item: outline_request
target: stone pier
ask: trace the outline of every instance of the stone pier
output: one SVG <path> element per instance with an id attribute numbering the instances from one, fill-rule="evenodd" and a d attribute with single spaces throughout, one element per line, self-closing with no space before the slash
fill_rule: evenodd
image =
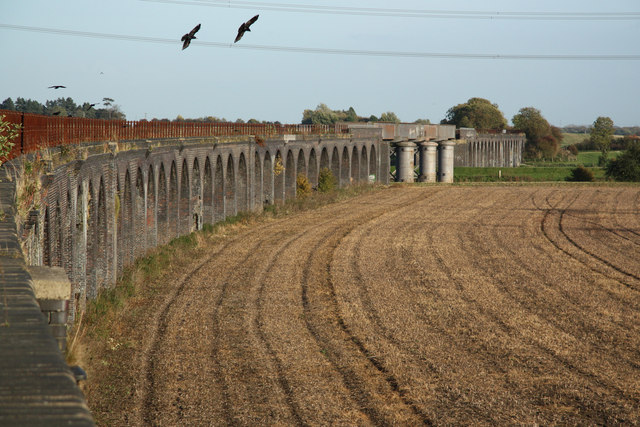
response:
<path id="1" fill-rule="evenodd" d="M 454 149 L 456 144 L 455 140 L 439 141 L 438 148 L 438 182 L 452 183 L 454 179 Z"/>
<path id="2" fill-rule="evenodd" d="M 432 141 L 425 140 L 418 143 L 418 147 L 420 155 L 420 174 L 418 180 L 420 182 L 436 182 L 437 148 L 438 144 Z"/>
<path id="3" fill-rule="evenodd" d="M 410 141 L 406 140 L 396 143 L 396 150 L 397 166 L 396 171 L 396 181 L 410 183 L 414 182 L 414 155 L 416 147 L 416 144 Z"/>

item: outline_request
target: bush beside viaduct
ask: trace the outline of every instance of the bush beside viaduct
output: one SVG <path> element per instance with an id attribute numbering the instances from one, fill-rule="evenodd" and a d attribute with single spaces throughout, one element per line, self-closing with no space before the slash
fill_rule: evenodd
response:
<path id="1" fill-rule="evenodd" d="M 150 249 L 242 211 L 261 211 L 266 204 L 278 203 L 296 196 L 296 177 L 301 173 L 316 187 L 320 170 L 330 169 L 341 186 L 369 182 L 390 183 L 390 155 L 395 154 L 395 176 L 397 180 L 414 181 L 415 164 L 421 166 L 416 180 L 435 181 L 437 163 L 441 181 L 452 181 L 454 165 L 476 163 L 483 159 L 497 166 L 517 166 L 520 162 L 524 139 L 522 135 L 467 135 L 468 140 L 455 140 L 455 129 L 428 125 L 400 125 L 391 129 L 387 126 L 355 126 L 346 131 L 317 134 L 248 135 L 88 142 L 77 145 L 54 147 L 19 156 L 3 165 L 0 186 L 0 275 L 0 415 L 0 424 L 42 425 L 46 424 L 93 425 L 92 417 L 76 384 L 76 378 L 65 362 L 61 351 L 66 343 L 66 326 L 102 288 L 113 285 L 124 268 Z M 29 172 L 37 182 L 32 197 L 40 202 L 21 209 L 24 198 L 17 195 L 31 185 Z"/>

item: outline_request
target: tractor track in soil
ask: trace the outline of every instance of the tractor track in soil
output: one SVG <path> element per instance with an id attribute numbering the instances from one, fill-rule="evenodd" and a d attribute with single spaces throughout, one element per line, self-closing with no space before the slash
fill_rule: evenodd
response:
<path id="1" fill-rule="evenodd" d="M 162 300 L 140 324 L 145 342 L 129 367 L 143 372 L 130 406 L 137 425 L 323 425 L 554 424 L 632 424 L 640 422 L 640 278 L 633 258 L 637 255 L 640 191 L 633 187 L 571 187 L 535 186 L 421 187 L 399 186 L 286 218 L 271 220 L 210 245 L 210 253 L 177 276 Z"/>

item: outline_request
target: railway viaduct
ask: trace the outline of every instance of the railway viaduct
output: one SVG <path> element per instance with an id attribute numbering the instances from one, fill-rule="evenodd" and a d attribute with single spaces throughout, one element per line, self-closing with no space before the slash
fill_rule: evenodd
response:
<path id="1" fill-rule="evenodd" d="M 58 143 L 78 126 L 69 120 L 61 134 L 54 131 L 60 123 L 48 124 L 47 143 L 34 146 L 22 140 L 12 159 L 4 165 L 0 185 L 0 269 L 2 290 L 0 320 L 0 425 L 17 423 L 31 425 L 48 424 L 93 425 L 91 415 L 60 350 L 66 346 L 66 326 L 102 288 L 112 285 L 125 267 L 154 247 L 243 211 L 261 211 L 265 205 L 296 197 L 296 178 L 301 173 L 316 187 L 321 169 L 330 169 L 341 186 L 367 182 L 389 183 L 391 154 L 395 154 L 396 180 L 414 181 L 415 164 L 421 165 L 417 180 L 436 181 L 436 164 L 440 181 L 452 181 L 454 162 L 465 162 L 465 152 L 475 153 L 470 159 L 481 158 L 475 144 L 455 140 L 455 129 L 435 126 L 384 126 L 324 127 L 248 128 L 228 127 L 223 131 L 211 129 L 190 132 L 215 134 L 211 136 L 157 136 L 157 128 L 150 138 L 131 133 L 135 122 L 108 129 L 106 134 L 123 131 L 128 140 L 92 133 L 93 142 Z M 523 140 L 520 136 L 515 145 L 512 139 L 495 140 L 496 155 L 490 156 L 495 165 L 512 166 L 519 164 Z M 32 128 L 24 126 L 23 136 Z"/>

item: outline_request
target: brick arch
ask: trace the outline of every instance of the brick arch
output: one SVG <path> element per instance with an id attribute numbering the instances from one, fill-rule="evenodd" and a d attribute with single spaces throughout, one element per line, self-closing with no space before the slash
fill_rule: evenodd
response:
<path id="1" fill-rule="evenodd" d="M 177 170 L 175 160 L 172 160 L 169 176 L 168 197 L 168 225 L 167 229 L 168 233 L 168 241 L 178 236 L 178 183 Z"/>
<path id="2" fill-rule="evenodd" d="M 273 167 L 274 183 L 274 202 L 283 202 L 284 200 L 285 183 L 284 162 L 281 152 L 278 150 L 275 155 Z"/>
<path id="3" fill-rule="evenodd" d="M 50 222 L 50 217 L 48 205 L 45 209 L 43 224 L 43 242 L 42 261 L 43 265 L 48 266 L 52 266 L 51 247 L 51 236 L 52 228 Z"/>
<path id="4" fill-rule="evenodd" d="M 366 146 L 362 146 L 360 158 L 360 181 L 363 182 L 368 182 L 368 174 L 369 176 L 368 167 L 367 150 Z"/>
<path id="5" fill-rule="evenodd" d="M 378 166 L 378 162 L 375 145 L 371 145 L 371 146 L 369 154 L 369 174 L 371 174 L 375 175 L 375 181 L 378 182 L 380 181 L 379 171 Z"/>
<path id="6" fill-rule="evenodd" d="M 196 157 L 193 162 L 191 185 L 191 207 L 192 216 L 191 231 L 202 229 L 203 216 L 202 205 L 202 182 L 201 180 L 199 163 Z"/>
<path id="7" fill-rule="evenodd" d="M 124 260 L 122 248 L 123 242 L 123 238 L 122 211 L 122 206 L 123 194 L 119 176 L 116 179 L 116 188 L 115 211 L 115 218 L 114 222 L 116 227 L 116 263 L 117 267 L 116 274 L 119 275 L 122 273 L 123 269 Z M 74 256 L 76 251 L 74 249 Z"/>
<path id="8" fill-rule="evenodd" d="M 97 246 L 95 263 L 96 271 L 96 292 L 107 285 L 108 281 L 108 258 L 107 254 L 108 238 L 107 204 L 106 195 L 106 189 L 102 175 L 99 180 L 99 184 L 96 203 L 96 222 L 97 226 L 96 235 Z"/>
<path id="9" fill-rule="evenodd" d="M 55 207 L 55 250 L 54 265 L 60 267 L 64 267 L 63 245 L 64 237 L 63 238 L 64 229 L 62 223 L 62 212 L 60 200 L 58 194 L 58 198 L 56 198 Z"/>
<path id="10" fill-rule="evenodd" d="M 138 166 L 136 173 L 136 180 L 134 198 L 134 228 L 133 233 L 135 240 L 133 244 L 133 251 L 134 259 L 143 255 L 146 249 L 145 213 L 145 201 L 144 176 L 141 168 Z"/>
<path id="11" fill-rule="evenodd" d="M 86 259 L 86 298 L 90 300 L 94 298 L 97 294 L 96 283 L 97 279 L 96 268 L 96 261 L 98 257 L 98 246 L 97 237 L 98 231 L 96 207 L 96 201 L 97 197 L 93 183 L 90 179 L 88 184 L 86 216 L 87 228 Z"/>
<path id="12" fill-rule="evenodd" d="M 64 255 L 63 260 L 65 271 L 70 279 L 73 280 L 73 258 L 74 252 L 73 227 L 74 223 L 73 214 L 73 208 L 71 190 L 72 186 L 68 186 L 66 194 L 66 202 L 65 231 L 66 237 L 63 251 Z"/>
<path id="13" fill-rule="evenodd" d="M 157 226 L 156 211 L 157 213 L 156 204 L 156 194 L 155 175 L 153 165 L 150 163 L 148 170 L 147 176 L 146 199 L 146 213 L 145 217 L 146 239 L 146 245 L 145 249 L 149 249 L 157 246 Z"/>
<path id="14" fill-rule="evenodd" d="M 318 182 L 318 173 L 319 169 L 318 164 L 315 148 L 311 148 L 309 156 L 309 160 L 307 170 L 308 168 L 308 174 L 307 174 L 309 181 L 312 186 L 317 186 Z"/>
<path id="15" fill-rule="evenodd" d="M 360 181 L 360 163 L 359 165 L 360 158 L 358 152 L 357 146 L 354 146 L 352 150 L 351 161 L 351 168 L 349 180 L 350 183 L 356 183 Z"/>
<path id="16" fill-rule="evenodd" d="M 218 154 L 216 161 L 215 171 L 214 178 L 214 208 L 215 222 L 224 220 L 225 214 L 225 202 L 224 193 L 225 189 L 224 174 L 224 169 L 223 165 L 222 156 Z"/>
<path id="17" fill-rule="evenodd" d="M 129 265 L 133 262 L 134 248 L 134 212 L 131 177 L 128 169 L 126 170 L 124 181 L 124 187 L 122 205 L 123 242 L 122 248 L 123 252 L 123 266 Z"/>
<path id="18" fill-rule="evenodd" d="M 190 179 L 188 166 L 186 158 L 182 162 L 179 198 L 179 217 L 178 221 L 179 225 L 179 236 L 190 232 L 191 215 L 190 210 Z"/>
<path id="19" fill-rule="evenodd" d="M 320 171 L 323 169 L 329 169 L 331 168 L 331 164 L 329 158 L 327 147 L 323 147 L 321 152 L 319 170 Z"/>
<path id="20" fill-rule="evenodd" d="M 339 184 L 340 174 L 340 160 L 338 148 L 334 146 L 332 153 L 331 160 L 331 166 L 330 168 L 333 175 L 338 182 Z"/>
<path id="21" fill-rule="evenodd" d="M 209 156 L 207 156 L 205 162 L 203 178 L 203 197 L 202 201 L 203 207 L 203 223 L 214 224 L 213 188 L 213 176 L 211 162 Z"/>
<path id="22" fill-rule="evenodd" d="M 230 153 L 227 158 L 225 180 L 225 191 L 224 195 L 225 203 L 225 217 L 233 216 L 237 213 L 236 206 L 236 176 L 235 172 L 233 155 Z"/>
<path id="23" fill-rule="evenodd" d="M 238 170 L 237 177 L 235 181 L 236 185 L 237 201 L 237 212 L 245 211 L 243 212 L 249 211 L 248 202 L 248 174 L 247 165 L 244 153 L 240 153 L 238 164 Z"/>
<path id="24" fill-rule="evenodd" d="M 285 169 L 285 199 L 291 199 L 295 198 L 296 194 L 296 170 L 294 156 L 292 150 L 288 150 L 287 155 Z"/>
<path id="25" fill-rule="evenodd" d="M 340 164 L 340 186 L 344 186 L 349 184 L 350 176 L 350 170 L 349 152 L 348 148 L 344 145 L 342 152 L 342 156 Z"/>
<path id="26" fill-rule="evenodd" d="M 263 183 L 264 185 L 262 174 L 263 176 L 262 165 L 259 154 L 256 150 L 254 157 L 254 170 L 253 189 L 254 187 L 253 196 L 253 209 L 260 209 L 262 205 L 263 200 Z"/>
<path id="27" fill-rule="evenodd" d="M 301 174 L 308 178 L 308 170 L 304 151 L 303 149 L 299 149 L 296 164 L 296 176 L 300 174 Z"/>
<path id="28" fill-rule="evenodd" d="M 86 276 L 85 263 L 86 257 L 85 234 L 84 236 L 85 225 L 84 194 L 82 180 L 77 184 L 74 216 L 74 244 L 73 273 L 73 277 L 72 281 L 75 286 L 72 291 L 76 309 L 84 310 Z"/>
<path id="29" fill-rule="evenodd" d="M 274 200 L 274 188 L 273 184 L 274 180 L 272 159 L 268 150 L 265 154 L 263 162 L 262 179 L 262 197 L 261 202 L 267 204 L 273 204 Z"/>
<path id="30" fill-rule="evenodd" d="M 165 169 L 163 163 L 160 163 L 160 168 L 158 174 L 158 186 L 157 209 L 157 240 L 159 244 L 164 244 L 167 242 L 168 230 L 168 200 L 167 181 Z"/>

